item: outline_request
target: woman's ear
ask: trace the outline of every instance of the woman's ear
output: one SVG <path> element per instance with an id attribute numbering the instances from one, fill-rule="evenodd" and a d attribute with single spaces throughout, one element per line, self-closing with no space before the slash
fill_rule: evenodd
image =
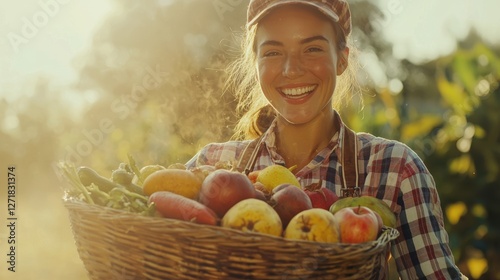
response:
<path id="1" fill-rule="evenodd" d="M 337 75 L 340 75 L 347 69 L 348 65 L 349 49 L 347 46 L 338 52 L 337 69 Z"/>

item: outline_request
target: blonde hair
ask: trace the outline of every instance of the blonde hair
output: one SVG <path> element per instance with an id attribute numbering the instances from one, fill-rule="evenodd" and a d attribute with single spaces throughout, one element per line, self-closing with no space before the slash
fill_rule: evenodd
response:
<path id="1" fill-rule="evenodd" d="M 255 139 L 264 133 L 268 128 L 275 117 L 275 112 L 265 97 L 261 89 L 258 79 L 255 44 L 255 40 L 258 24 L 255 24 L 245 31 L 239 39 L 241 40 L 241 53 L 239 57 L 230 64 L 227 69 L 228 73 L 228 78 L 225 85 L 225 89 L 233 91 L 238 101 L 236 110 L 241 116 L 235 127 L 234 139 Z M 332 104 L 333 108 L 338 110 L 344 106 L 346 102 L 350 100 L 354 94 L 359 92 L 360 88 L 356 78 L 356 71 L 359 66 L 357 62 L 357 53 L 349 38 L 346 39 L 337 24 L 334 24 L 335 33 L 337 34 L 338 45 L 340 50 L 345 48 L 345 46 L 349 46 L 349 54 L 348 65 L 344 73 L 337 77 L 337 83 L 333 97 Z"/>

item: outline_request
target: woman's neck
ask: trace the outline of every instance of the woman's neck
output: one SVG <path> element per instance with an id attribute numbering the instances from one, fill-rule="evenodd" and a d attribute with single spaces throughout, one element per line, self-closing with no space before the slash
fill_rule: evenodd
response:
<path id="1" fill-rule="evenodd" d="M 326 147 L 335 133 L 340 129 L 338 123 L 334 119 L 335 115 L 333 111 L 330 113 L 324 113 L 309 122 L 305 124 L 292 124 L 283 119 L 278 116 L 277 123 L 275 129 L 278 153 L 284 158 L 286 166 L 289 167 L 296 165 L 295 172 L 299 171 L 311 161 L 320 151 Z"/>

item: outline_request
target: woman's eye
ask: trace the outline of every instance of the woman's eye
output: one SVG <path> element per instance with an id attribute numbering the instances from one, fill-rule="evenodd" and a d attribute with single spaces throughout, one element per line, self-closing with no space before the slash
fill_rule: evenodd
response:
<path id="1" fill-rule="evenodd" d="M 279 52 L 275 51 L 269 51 L 264 53 L 264 57 L 270 57 L 279 55 Z"/>
<path id="2" fill-rule="evenodd" d="M 307 49 L 306 52 L 321 52 L 322 50 L 321 48 L 317 47 L 311 47 Z"/>

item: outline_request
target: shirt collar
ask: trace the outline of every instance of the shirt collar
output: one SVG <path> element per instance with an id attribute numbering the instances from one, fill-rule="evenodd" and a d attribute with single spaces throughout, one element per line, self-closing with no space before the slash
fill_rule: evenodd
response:
<path id="1" fill-rule="evenodd" d="M 306 167 L 313 168 L 319 165 L 329 158 L 334 151 L 338 158 L 340 158 L 342 143 L 345 133 L 345 125 L 337 111 L 334 111 L 334 121 L 338 123 L 340 129 L 333 136 L 330 140 L 329 144 L 315 156 L 312 160 Z M 275 119 L 270 126 L 268 130 L 264 133 L 263 140 L 265 144 L 267 150 L 272 160 L 276 164 L 284 164 L 284 160 L 281 155 L 278 154 L 276 144 L 276 138 L 275 129 L 277 124 L 277 120 Z"/>

